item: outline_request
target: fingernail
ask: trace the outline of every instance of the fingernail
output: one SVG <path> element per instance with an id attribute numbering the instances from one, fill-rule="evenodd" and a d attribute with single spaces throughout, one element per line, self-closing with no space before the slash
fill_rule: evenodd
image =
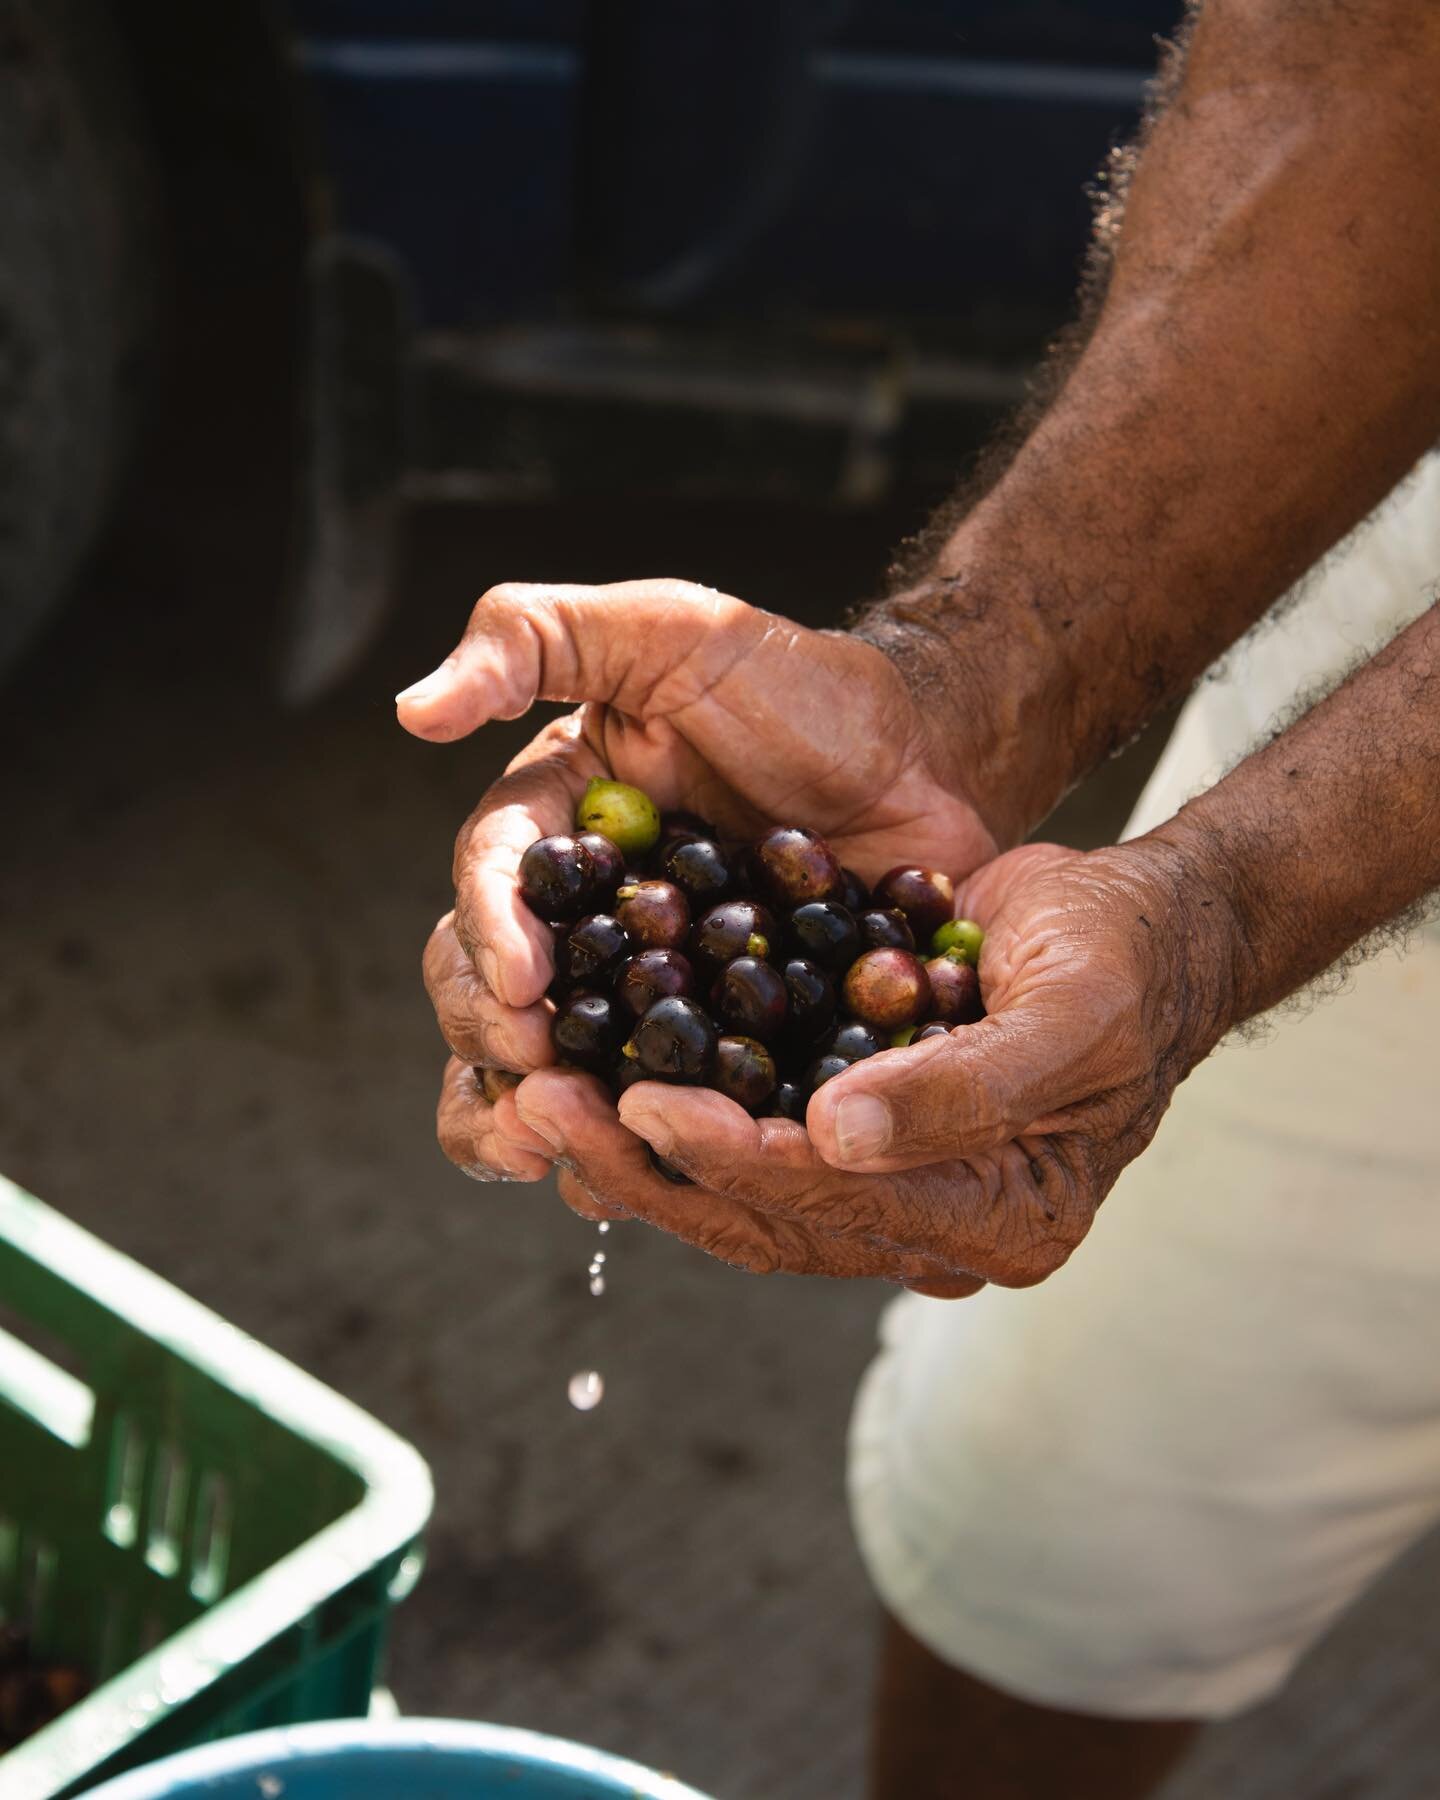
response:
<path id="1" fill-rule="evenodd" d="M 870 1094 L 842 1097 L 834 1114 L 834 1128 L 838 1153 L 843 1162 L 859 1162 L 868 1160 L 882 1153 L 889 1143 L 891 1132 L 890 1110 L 886 1103 Z"/>
<path id="2" fill-rule="evenodd" d="M 448 685 L 448 673 L 443 666 L 395 695 L 396 704 L 411 701 L 424 701 L 438 696 Z"/>
<path id="3" fill-rule="evenodd" d="M 479 968 L 482 979 L 492 994 L 502 998 L 499 985 L 499 959 L 494 950 L 483 946 L 478 953 Z"/>

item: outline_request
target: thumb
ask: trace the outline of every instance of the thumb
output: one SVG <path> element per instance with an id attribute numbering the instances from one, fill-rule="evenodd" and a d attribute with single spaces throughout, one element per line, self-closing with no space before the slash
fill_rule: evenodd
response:
<path id="1" fill-rule="evenodd" d="M 397 696 L 398 718 L 403 727 L 419 737 L 446 742 L 466 735 L 492 719 L 519 717 L 538 700 L 607 703 L 641 720 L 699 697 L 763 628 L 763 616 L 737 599 L 680 580 L 656 579 L 596 586 L 504 584 L 491 589 L 477 602 L 462 641 L 438 669 Z"/>
<path id="2" fill-rule="evenodd" d="M 820 1087 L 809 1102 L 805 1124 L 820 1156 L 834 1167 L 861 1173 L 891 1172 L 991 1151 L 1034 1128 L 1049 1115 L 1084 1097 L 1093 1087 L 1088 1043 L 1081 1046 L 1062 1018 L 1046 1018 L 1047 1008 L 1020 1007 L 904 1049 L 869 1057 Z"/>

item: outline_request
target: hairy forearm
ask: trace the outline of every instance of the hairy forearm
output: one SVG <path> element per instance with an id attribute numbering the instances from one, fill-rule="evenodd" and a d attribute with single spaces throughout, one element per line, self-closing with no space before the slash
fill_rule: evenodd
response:
<path id="1" fill-rule="evenodd" d="M 1335 693 L 1135 846 L 1174 857 L 1191 920 L 1211 914 L 1193 952 L 1206 960 L 1215 1004 L 1212 1037 L 1268 1009 L 1327 969 L 1354 946 L 1440 888 L 1440 606 L 1433 606 Z"/>
<path id="2" fill-rule="evenodd" d="M 1023 836 L 1075 782 L 1201 672 L 1383 497 L 1440 432 L 1440 115 L 1440 9 L 1413 4 L 1210 0 L 1195 30 L 1181 83 L 1138 158 L 1097 324 L 1059 393 L 986 496 L 935 544 L 929 569 L 859 625 L 934 697 L 956 747 L 957 771 L 1002 841 Z"/>

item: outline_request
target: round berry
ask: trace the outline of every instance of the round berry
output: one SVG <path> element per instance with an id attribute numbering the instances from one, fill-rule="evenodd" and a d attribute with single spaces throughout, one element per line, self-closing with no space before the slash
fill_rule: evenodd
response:
<path id="1" fill-rule="evenodd" d="M 925 967 L 913 953 L 899 949 L 879 949 L 866 952 L 851 966 L 844 981 L 845 1004 L 856 1017 L 889 1033 L 922 1019 L 930 1003 L 930 981 Z"/>
<path id="2" fill-rule="evenodd" d="M 854 916 L 845 907 L 834 901 L 816 901 L 799 906 L 789 915 L 786 925 L 786 936 L 792 948 L 800 955 L 832 971 L 844 970 L 861 952 L 860 932 Z"/>
<path id="3" fill-rule="evenodd" d="M 595 890 L 594 863 L 590 852 L 576 838 L 565 835 L 554 835 L 538 839 L 523 852 L 519 865 L 519 887 L 521 896 L 528 908 L 543 919 L 557 921 L 577 918 L 586 911 Z"/>
<path id="4" fill-rule="evenodd" d="M 875 903 L 884 908 L 898 908 L 906 917 L 918 943 L 927 942 L 935 930 L 952 916 L 954 898 L 953 884 L 945 874 L 916 867 L 901 867 L 890 870 L 876 886 Z"/>
<path id="5" fill-rule="evenodd" d="M 837 893 L 843 883 L 841 866 L 828 845 L 816 833 L 797 827 L 781 826 L 768 831 L 754 846 L 753 863 L 758 885 L 778 906 L 794 908 L 813 900 L 824 900 Z"/>
<path id="6" fill-rule="evenodd" d="M 611 840 L 625 856 L 641 856 L 655 844 L 660 834 L 660 816 L 652 800 L 638 788 L 612 779 L 593 778 L 588 784 L 576 808 L 575 821 L 578 830 L 598 832 Z"/>

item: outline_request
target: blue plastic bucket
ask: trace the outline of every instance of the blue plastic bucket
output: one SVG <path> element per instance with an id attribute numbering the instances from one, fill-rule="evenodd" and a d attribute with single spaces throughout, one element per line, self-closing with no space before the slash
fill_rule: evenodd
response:
<path id="1" fill-rule="evenodd" d="M 396 1721 L 343 1720 L 271 1730 L 223 1740 L 164 1759 L 90 1790 L 85 1800 L 616 1800 L 707 1800 L 678 1781 L 599 1751 L 528 1731 L 471 1722 L 405 1719 Z"/>

